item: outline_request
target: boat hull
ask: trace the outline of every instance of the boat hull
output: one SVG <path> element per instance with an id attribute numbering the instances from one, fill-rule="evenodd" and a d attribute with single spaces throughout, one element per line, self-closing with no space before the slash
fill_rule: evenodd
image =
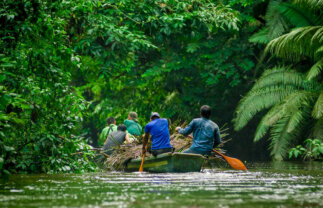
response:
<path id="1" fill-rule="evenodd" d="M 166 172 L 200 172 L 203 165 L 205 159 L 202 155 L 196 154 L 171 153 L 163 153 L 156 157 L 152 156 L 145 159 L 144 164 L 144 171 L 149 172 L 163 173 Z M 129 172 L 133 172 L 138 171 L 141 164 L 141 158 L 139 159 L 132 159 L 124 164 L 125 166 L 125 171 Z"/>

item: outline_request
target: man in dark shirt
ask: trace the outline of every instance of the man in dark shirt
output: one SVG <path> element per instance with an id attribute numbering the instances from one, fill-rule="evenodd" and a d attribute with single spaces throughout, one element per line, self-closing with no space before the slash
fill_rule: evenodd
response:
<path id="1" fill-rule="evenodd" d="M 211 110 L 210 106 L 206 105 L 203 105 L 200 110 L 201 118 L 193 119 L 188 126 L 184 129 L 180 127 L 176 127 L 177 132 L 186 136 L 193 132 L 193 143 L 191 147 L 183 151 L 183 153 L 191 153 L 204 155 L 208 155 L 213 151 L 213 147 L 217 146 L 221 142 L 220 135 L 220 131 L 218 125 L 213 122 L 214 121 L 209 120 L 211 114 Z"/>
<path id="2" fill-rule="evenodd" d="M 129 139 L 129 137 L 126 132 L 127 129 L 125 125 L 123 124 L 119 124 L 117 128 L 117 131 L 115 131 L 111 132 L 105 142 L 103 147 L 103 151 L 107 154 L 111 154 L 114 150 L 126 141 L 128 142 L 126 143 L 131 143 Z"/>
<path id="3" fill-rule="evenodd" d="M 147 151 L 146 150 L 145 148 L 149 138 L 149 134 L 151 137 L 152 142 L 151 151 L 154 156 L 156 156 L 162 153 L 170 152 L 174 151 L 170 143 L 170 139 L 167 119 L 163 118 L 160 118 L 160 115 L 156 112 L 155 112 L 151 114 L 151 120 L 145 127 L 145 135 L 143 141 L 143 146 L 142 150 L 143 154 Z"/>

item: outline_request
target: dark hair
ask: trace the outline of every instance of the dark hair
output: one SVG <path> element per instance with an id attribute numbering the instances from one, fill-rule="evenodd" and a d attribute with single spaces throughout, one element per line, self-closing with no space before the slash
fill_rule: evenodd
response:
<path id="1" fill-rule="evenodd" d="M 115 118 L 111 117 L 110 116 L 107 120 L 108 125 L 112 124 L 116 121 Z"/>
<path id="2" fill-rule="evenodd" d="M 210 119 L 211 113 L 211 107 L 207 105 L 203 105 L 200 109 L 201 116 L 208 119 L 209 117 Z"/>
<path id="3" fill-rule="evenodd" d="M 127 129 L 127 128 L 124 124 L 120 124 L 119 126 L 118 124 L 117 130 L 120 131 L 126 131 Z"/>

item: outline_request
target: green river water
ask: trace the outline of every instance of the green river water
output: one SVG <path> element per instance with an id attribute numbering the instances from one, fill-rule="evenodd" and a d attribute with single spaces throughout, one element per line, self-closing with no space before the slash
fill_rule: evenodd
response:
<path id="1" fill-rule="evenodd" d="M 249 170 L 245 172 L 225 169 L 205 169 L 199 173 L 168 173 L 160 174 L 142 173 L 106 172 L 83 174 L 66 174 L 48 175 L 44 174 L 34 175 L 12 175 L 9 180 L 0 182 L 0 207 L 157 207 L 222 207 L 280 207 L 323 207 L 323 175 L 322 162 L 305 163 L 277 162 L 275 163 L 260 163 L 246 164 Z"/>

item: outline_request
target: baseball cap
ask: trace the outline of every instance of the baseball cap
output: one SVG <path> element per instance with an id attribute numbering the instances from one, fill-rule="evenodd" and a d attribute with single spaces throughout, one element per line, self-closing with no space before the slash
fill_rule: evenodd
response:
<path id="1" fill-rule="evenodd" d="M 152 112 L 150 118 L 151 120 L 154 116 L 155 117 L 161 118 L 160 117 L 159 113 L 155 112 Z"/>

